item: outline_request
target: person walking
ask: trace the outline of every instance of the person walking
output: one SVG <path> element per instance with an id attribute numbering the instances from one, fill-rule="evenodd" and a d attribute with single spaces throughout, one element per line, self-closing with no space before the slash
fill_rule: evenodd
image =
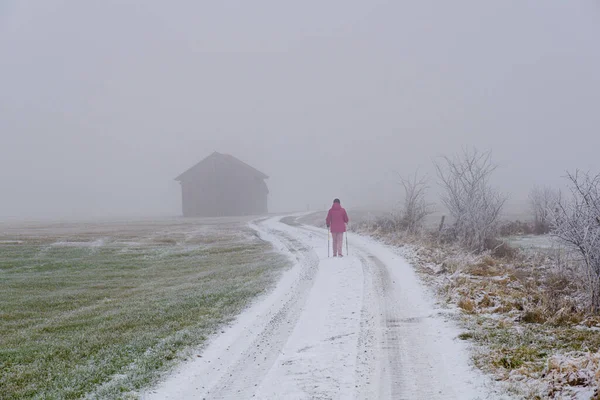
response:
<path id="1" fill-rule="evenodd" d="M 336 198 L 333 202 L 333 204 L 326 217 L 326 224 L 332 233 L 333 243 L 333 257 L 343 257 L 342 250 L 343 238 L 346 231 L 346 225 L 349 221 L 347 213 L 345 209 L 341 207 L 340 200 Z"/>

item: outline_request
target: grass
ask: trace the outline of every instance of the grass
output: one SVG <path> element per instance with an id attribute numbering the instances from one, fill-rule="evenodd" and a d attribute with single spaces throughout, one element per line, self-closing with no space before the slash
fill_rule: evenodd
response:
<path id="1" fill-rule="evenodd" d="M 459 300 L 458 305 L 464 311 L 470 314 L 475 312 L 475 306 L 474 302 L 470 299 L 466 298 L 463 298 Z"/>
<path id="2" fill-rule="evenodd" d="M 400 232 L 388 232 L 376 223 L 359 226 L 360 231 L 403 249 L 402 253 L 411 261 L 422 280 L 433 288 L 441 301 L 458 308 L 463 332 L 458 335 L 458 339 L 473 342 L 473 358 L 476 366 L 502 382 L 502 386 L 519 398 L 535 399 L 548 398 L 574 398 L 577 390 L 598 388 L 600 380 L 600 316 L 591 313 L 587 304 L 589 300 L 576 273 L 577 259 L 548 237 L 527 237 L 519 250 L 506 245 L 479 255 L 470 253 L 454 244 L 441 241 L 434 234 L 410 235 Z M 514 238 L 510 243 L 516 246 L 520 243 Z M 598 389 L 594 398 L 600 398 Z"/>
<path id="3" fill-rule="evenodd" d="M 71 226 L 67 229 L 47 227 L 8 232 L 0 236 L 0 399 L 45 398 L 75 399 L 80 398 L 135 398 L 137 392 L 182 358 L 188 357 L 192 348 L 199 345 L 222 324 L 227 322 L 253 298 L 274 282 L 276 274 L 287 263 L 283 257 L 270 251 L 269 246 L 238 225 L 230 223 L 199 227 L 196 223 L 176 223 L 171 226 L 147 224 L 136 226 Z M 13 243 L 8 240 L 17 240 L 23 243 Z"/>
<path id="4" fill-rule="evenodd" d="M 541 372 L 545 368 L 549 355 L 577 351 L 588 351 L 595 352 L 600 349 L 600 335 L 594 330 L 582 330 L 574 327 L 564 326 L 557 326 L 553 327 L 539 324 L 524 324 L 520 325 L 511 321 L 493 319 L 486 316 L 479 316 L 475 319 L 466 323 L 470 330 L 458 336 L 464 340 L 472 340 L 477 343 L 485 346 L 487 350 L 475 356 L 475 360 L 479 367 L 485 370 L 489 370 L 491 366 L 501 369 L 492 372 L 508 373 L 516 368 L 527 367 L 529 373 Z"/>

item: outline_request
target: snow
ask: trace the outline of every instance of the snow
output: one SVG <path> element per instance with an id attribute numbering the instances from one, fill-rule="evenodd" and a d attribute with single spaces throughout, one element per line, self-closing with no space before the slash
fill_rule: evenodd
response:
<path id="1" fill-rule="evenodd" d="M 593 353 L 585 352 L 574 352 L 576 351 L 563 354 L 557 354 L 550 357 L 544 372 L 548 377 L 550 382 L 549 387 L 558 394 L 557 398 L 572 399 L 590 399 L 592 398 L 600 380 L 600 352 Z"/>
<path id="2" fill-rule="evenodd" d="M 538 250 L 541 249 L 552 249 L 560 246 L 560 242 L 555 238 L 549 235 L 523 235 L 521 236 L 512 236 L 507 238 L 510 245 L 521 248 L 526 249 Z"/>
<path id="3" fill-rule="evenodd" d="M 327 231 L 318 228 L 280 223 L 281 216 L 250 224 L 261 238 L 272 243 L 276 250 L 287 254 L 294 266 L 284 273 L 274 290 L 258 299 L 218 336 L 213 337 L 195 359 L 183 364 L 155 388 L 142 395 L 143 399 L 242 398 L 277 399 L 348 398 L 383 399 L 494 399 L 489 387 L 490 382 L 469 364 L 469 347 L 457 338 L 458 332 L 446 311 L 437 310 L 431 297 L 421 285 L 408 262 L 388 247 L 368 238 L 353 234 L 349 234 L 350 254 L 341 258 L 327 258 Z"/>

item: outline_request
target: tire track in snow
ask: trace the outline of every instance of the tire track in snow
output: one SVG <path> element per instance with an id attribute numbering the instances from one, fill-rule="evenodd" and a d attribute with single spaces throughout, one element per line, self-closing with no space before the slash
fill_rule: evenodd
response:
<path id="1" fill-rule="evenodd" d="M 426 297 L 411 268 L 404 260 L 390 252 L 382 244 L 373 244 L 372 241 L 361 239 L 355 247 L 367 274 L 365 292 L 371 291 L 376 303 L 371 305 L 372 309 L 367 311 L 366 318 L 375 319 L 375 329 L 365 322 L 366 329 L 375 331 L 378 344 L 370 346 L 380 354 L 365 361 L 372 372 L 373 381 L 368 383 L 379 388 L 378 392 L 368 389 L 357 392 L 357 398 L 365 398 L 370 394 L 377 393 L 377 398 L 383 399 L 418 400 L 455 399 L 479 399 L 488 398 L 483 392 L 481 386 L 472 381 L 476 376 L 466 360 L 466 349 L 456 342 L 455 335 L 458 333 L 444 323 L 442 315 L 437 315 L 431 304 Z M 379 319 L 371 317 L 374 312 L 379 312 Z"/>
<path id="2" fill-rule="evenodd" d="M 213 338 L 202 351 L 202 356 L 190 362 L 182 364 L 177 370 L 157 387 L 141 395 L 144 400 L 182 399 L 230 399 L 251 398 L 256 390 L 257 382 L 261 382 L 287 340 L 299 317 L 312 287 L 318 266 L 318 257 L 314 251 L 304 246 L 296 239 L 274 229 L 274 219 L 265 219 L 250 225 L 261 239 L 271 242 L 276 249 L 296 261 L 292 269 L 285 272 L 274 290 L 260 299 L 244 312 L 238 316 L 237 320 L 220 335 Z"/>
<path id="3" fill-rule="evenodd" d="M 362 256 L 361 261 L 371 274 L 371 284 L 368 288 L 375 296 L 380 317 L 377 322 L 380 334 L 376 339 L 379 343 L 380 356 L 377 360 L 370 359 L 377 364 L 370 367 L 379 371 L 377 385 L 379 389 L 378 398 L 389 399 L 415 399 L 414 394 L 407 395 L 405 379 L 402 361 L 403 346 L 405 338 L 401 335 L 399 327 L 401 319 L 396 310 L 392 294 L 394 289 L 386 265 L 374 256 L 367 253 L 366 258 Z"/>
<path id="4" fill-rule="evenodd" d="M 308 297 L 319 264 L 318 257 L 315 252 L 304 247 L 296 240 L 281 232 L 270 230 L 271 234 L 277 235 L 286 248 L 293 254 L 300 263 L 302 268 L 297 284 L 294 288 L 291 296 L 272 317 L 265 328 L 251 344 L 236 363 L 230 368 L 222 379 L 217 384 L 214 389 L 207 393 L 211 399 L 238 399 L 242 396 L 246 396 L 255 389 L 275 362 L 287 340 L 294 328 L 302 312 L 302 308 Z"/>
<path id="5" fill-rule="evenodd" d="M 394 329 L 390 329 L 387 325 L 387 321 L 395 319 L 388 306 L 389 301 L 387 293 L 391 290 L 388 284 L 390 280 L 386 266 L 362 246 L 353 246 L 351 255 L 360 262 L 362 270 L 362 300 L 360 310 L 360 317 L 359 330 L 356 345 L 356 356 L 354 378 L 354 398 L 359 399 L 401 399 L 402 380 L 400 354 L 397 343 L 399 339 Z M 304 231 L 319 236 L 326 240 L 327 234 L 318 228 L 307 226 L 300 226 L 298 234 L 305 235 Z"/>
<path id="6" fill-rule="evenodd" d="M 217 337 L 205 358 L 216 361 L 208 370 L 206 364 L 182 381 L 188 387 L 180 390 L 176 387 L 182 380 L 167 383 L 167 389 L 154 398 L 186 399 L 191 398 L 222 399 L 348 399 L 478 399 L 489 398 L 473 380 L 474 375 L 465 358 L 466 348 L 455 340 L 457 332 L 442 321 L 443 317 L 431 305 L 409 264 L 384 246 L 370 239 L 352 235 L 351 255 L 342 259 L 327 259 L 327 232 L 321 229 L 297 224 L 289 217 L 282 221 L 278 218 L 267 219 L 253 226 L 260 236 L 270 241 L 277 250 L 289 253 L 297 260 L 293 282 L 284 276 L 271 296 L 264 300 L 261 313 L 247 311 L 238 317 L 243 321 L 230 338 Z M 251 332 L 244 337 L 239 330 Z"/>
<path id="7" fill-rule="evenodd" d="M 352 235 L 353 247 L 350 252 L 359 259 L 363 269 L 363 296 L 357 354 L 355 382 L 356 386 L 355 398 L 360 399 L 479 399 L 488 398 L 479 384 L 472 382 L 476 376 L 465 356 L 468 349 L 456 340 L 457 331 L 443 321 L 444 316 L 436 312 L 430 299 L 426 296 L 411 267 L 405 260 L 388 250 L 385 246 L 370 240 Z M 317 233 L 320 229 L 304 226 L 299 229 Z"/>
<path id="8" fill-rule="evenodd" d="M 402 361 L 407 338 L 403 337 L 400 326 L 403 322 L 403 318 L 400 314 L 393 295 L 396 289 L 389 273 L 388 268 L 384 263 L 362 246 L 353 246 L 353 253 L 361 264 L 363 272 L 362 294 L 362 306 L 360 312 L 360 330 L 357 343 L 357 352 L 355 376 L 355 398 L 360 399 L 434 399 L 427 390 L 423 390 L 424 397 L 419 397 L 419 393 L 407 389 Z M 301 230 L 308 231 L 326 238 L 317 228 L 303 226 Z M 422 365 L 419 361 L 414 359 L 409 361 Z M 410 345 L 416 345 L 414 340 L 410 338 Z"/>
<path id="9" fill-rule="evenodd" d="M 356 387 L 355 397 L 358 399 L 367 400 L 375 398 L 381 398 L 382 380 L 382 366 L 379 360 L 381 352 L 381 334 L 380 323 L 382 312 L 380 305 L 379 293 L 376 289 L 382 285 L 378 282 L 379 277 L 375 275 L 370 264 L 367 264 L 363 254 L 357 256 L 361 263 L 363 270 L 363 301 L 361 311 L 360 331 L 357 346 L 358 345 L 355 377 Z"/>
<path id="10" fill-rule="evenodd" d="M 281 226 L 281 230 L 294 237 L 307 246 L 316 249 L 320 257 L 319 270 L 313 287 L 300 319 L 276 363 L 256 392 L 256 398 L 265 399 L 313 399 L 352 398 L 354 391 L 354 376 L 362 294 L 362 268 L 355 258 L 327 259 L 326 234 L 322 232 L 312 232 L 291 222 L 289 218 Z"/>

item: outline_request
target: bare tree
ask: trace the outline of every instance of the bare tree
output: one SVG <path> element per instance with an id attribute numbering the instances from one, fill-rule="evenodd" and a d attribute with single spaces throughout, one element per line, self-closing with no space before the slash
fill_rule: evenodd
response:
<path id="1" fill-rule="evenodd" d="M 403 177 L 398 173 L 399 183 L 404 187 L 405 197 L 401 212 L 398 216 L 397 223 L 399 227 L 410 233 L 415 233 L 422 229 L 426 217 L 432 213 L 432 205 L 426 201 L 426 193 L 429 188 L 426 176 L 419 177 L 417 171 L 412 177 Z"/>
<path id="2" fill-rule="evenodd" d="M 465 149 L 462 153 L 452 158 L 444 156 L 441 162 L 436 164 L 437 172 L 443 191 L 441 200 L 448 209 L 454 220 L 453 227 L 455 237 L 462 245 L 471 250 L 479 252 L 484 251 L 487 239 L 493 239 L 497 232 L 498 217 L 507 198 L 490 185 L 489 180 L 496 167 L 491 161 L 491 152 L 480 152 L 475 149 L 471 151 Z"/>
<path id="3" fill-rule="evenodd" d="M 552 220 L 553 233 L 570 248 L 578 253 L 581 257 L 580 263 L 581 271 L 589 293 L 591 307 L 594 312 L 600 312 L 600 174 L 593 176 L 586 172 L 577 171 L 573 174 L 568 173 L 567 178 L 569 180 L 570 198 L 566 199 L 559 198 L 555 212 L 551 214 Z"/>
<path id="4" fill-rule="evenodd" d="M 538 234 L 544 234 L 549 232 L 551 227 L 551 222 L 550 217 L 557 204 L 558 196 L 557 192 L 548 187 L 536 187 L 531 190 L 529 197 L 530 205 L 534 220 L 534 232 Z"/>

